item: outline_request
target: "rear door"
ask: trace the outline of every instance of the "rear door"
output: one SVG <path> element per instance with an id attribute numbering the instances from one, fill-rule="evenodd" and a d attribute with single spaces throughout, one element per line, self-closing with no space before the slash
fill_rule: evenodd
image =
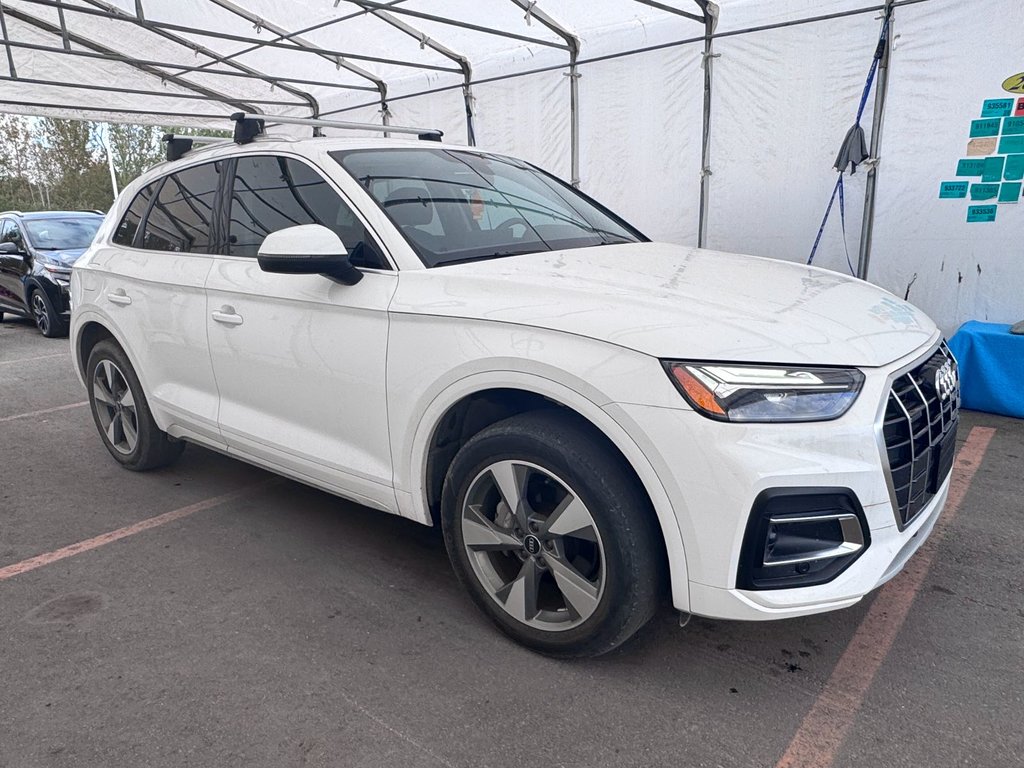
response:
<path id="1" fill-rule="evenodd" d="M 216 421 L 218 400 L 207 338 L 205 282 L 212 264 L 210 252 L 218 236 L 216 198 L 224 163 L 214 162 L 183 168 L 141 189 L 120 222 L 110 245 L 99 249 L 91 259 L 88 274 L 83 274 L 83 289 L 94 292 L 84 297 L 108 315 L 119 331 L 138 370 L 157 423 L 172 434 L 190 436 L 223 447 Z"/>
<path id="2" fill-rule="evenodd" d="M 397 274 L 384 259 L 374 237 L 334 185 L 319 170 L 302 159 L 280 155 L 237 157 L 230 195 L 227 254 L 217 256 L 207 282 L 210 349 L 220 397 L 219 424 L 228 448 L 269 463 L 348 497 L 379 508 L 395 511 L 387 420 L 385 373 L 389 304 L 397 284 Z M 292 226 L 317 223 L 329 227 L 342 238 L 353 262 L 364 270 L 361 282 L 350 287 L 320 275 L 269 274 L 260 269 L 255 256 L 266 234 Z"/>

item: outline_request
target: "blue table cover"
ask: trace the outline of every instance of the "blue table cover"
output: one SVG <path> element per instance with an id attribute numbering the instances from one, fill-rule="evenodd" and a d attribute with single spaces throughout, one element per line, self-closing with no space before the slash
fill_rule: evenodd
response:
<path id="1" fill-rule="evenodd" d="M 962 407 L 1024 419 L 1024 335 L 1009 334 L 1009 325 L 971 321 L 967 321 L 947 343 L 959 363 L 962 403 Z"/>

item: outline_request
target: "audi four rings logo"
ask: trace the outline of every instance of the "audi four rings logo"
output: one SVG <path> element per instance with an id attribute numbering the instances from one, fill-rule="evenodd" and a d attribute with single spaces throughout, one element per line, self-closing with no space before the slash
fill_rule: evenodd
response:
<path id="1" fill-rule="evenodd" d="M 937 371 L 935 377 L 935 387 L 941 401 L 947 400 L 955 391 L 957 384 L 957 374 L 952 365 L 951 361 L 947 360 Z"/>

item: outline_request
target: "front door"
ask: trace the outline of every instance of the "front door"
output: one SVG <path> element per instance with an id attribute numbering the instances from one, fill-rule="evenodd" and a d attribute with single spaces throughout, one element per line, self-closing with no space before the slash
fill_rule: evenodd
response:
<path id="1" fill-rule="evenodd" d="M 0 311 L 6 309 L 28 314 L 28 310 L 25 301 L 23 281 L 31 266 L 20 231 L 14 219 L 0 219 L 0 242 L 14 243 L 18 248 L 18 252 L 8 253 L 0 251 Z"/>
<path id="2" fill-rule="evenodd" d="M 396 510 L 387 422 L 385 375 L 389 304 L 397 285 L 397 274 L 389 268 L 358 217 L 320 173 L 299 159 L 274 156 L 239 157 L 230 197 L 227 255 L 216 257 L 207 281 L 208 323 L 211 354 L 220 397 L 219 426 L 229 449 L 271 464 L 305 480 L 361 502 L 390 511 Z M 364 278 L 350 287 L 319 275 L 292 275 L 263 273 L 255 257 L 265 235 L 290 226 L 312 223 L 324 224 L 338 233 L 356 263 L 364 267 Z"/>

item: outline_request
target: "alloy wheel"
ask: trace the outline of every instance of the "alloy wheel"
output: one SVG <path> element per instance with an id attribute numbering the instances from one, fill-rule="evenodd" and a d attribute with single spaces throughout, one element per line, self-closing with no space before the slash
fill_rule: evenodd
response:
<path id="1" fill-rule="evenodd" d="M 549 470 L 525 461 L 503 460 L 486 467 L 470 484 L 460 515 L 463 544 L 473 571 L 490 597 L 510 616 L 531 627 L 547 631 L 563 631 L 579 626 L 594 614 L 603 596 L 605 584 L 605 558 L 603 545 L 595 520 L 581 499 L 568 484 Z"/>
<path id="2" fill-rule="evenodd" d="M 124 455 L 131 454 L 138 443 L 138 417 L 134 397 L 124 375 L 115 363 L 110 360 L 101 360 L 95 369 L 92 384 L 92 393 L 100 426 L 113 448 Z"/>
<path id="3" fill-rule="evenodd" d="M 49 333 L 50 327 L 50 322 L 48 310 L 44 298 L 39 290 L 33 292 L 31 300 L 31 307 L 36 324 L 40 331 L 45 335 Z"/>

